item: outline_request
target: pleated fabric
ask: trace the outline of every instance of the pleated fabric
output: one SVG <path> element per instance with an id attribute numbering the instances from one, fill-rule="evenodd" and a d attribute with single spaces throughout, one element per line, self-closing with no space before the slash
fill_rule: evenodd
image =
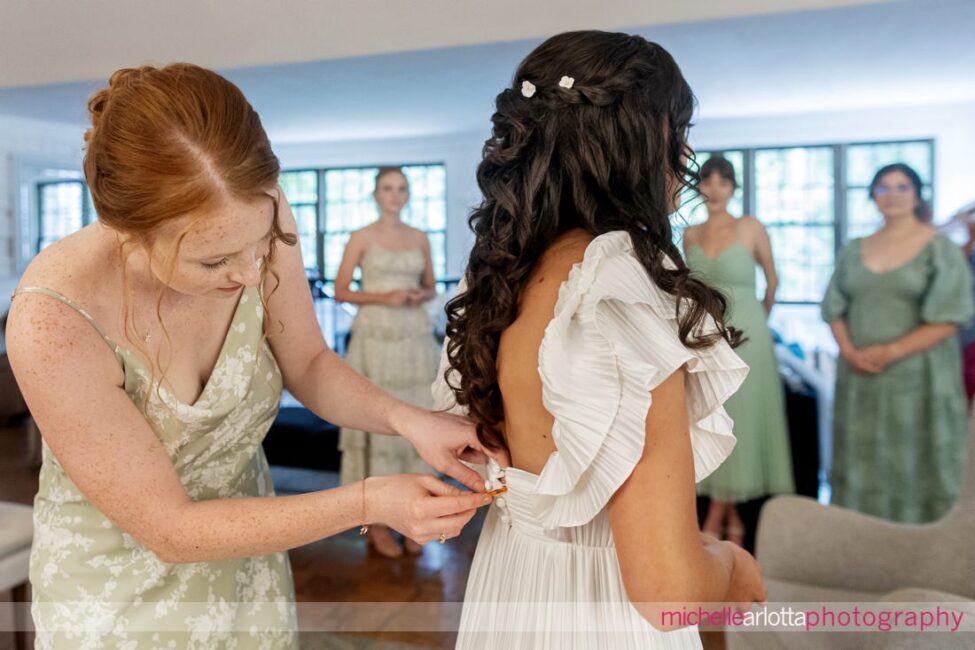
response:
<path id="1" fill-rule="evenodd" d="M 724 341 L 704 350 L 690 350 L 679 342 L 675 299 L 655 286 L 634 253 L 628 233 L 610 232 L 594 239 L 561 287 L 553 318 L 547 327 L 538 355 L 544 406 L 555 418 L 552 435 L 556 448 L 538 476 L 512 467 L 504 470 L 508 493 L 493 502 L 480 538 L 468 582 L 457 648 L 625 650 L 631 648 L 689 649 L 702 647 L 696 625 L 662 633 L 645 621 L 627 599 L 605 505 L 631 473 L 642 454 L 651 391 L 685 363 L 688 373 L 685 389 L 696 482 L 711 474 L 730 454 L 735 445 L 731 419 L 721 405 L 743 382 L 748 368 Z M 442 376 L 448 364 L 445 352 L 432 390 L 436 407 L 462 413 Z M 485 469 L 488 481 L 498 481 L 500 469 L 492 463 Z M 710 317 L 703 325 L 706 332 L 717 327 Z"/>

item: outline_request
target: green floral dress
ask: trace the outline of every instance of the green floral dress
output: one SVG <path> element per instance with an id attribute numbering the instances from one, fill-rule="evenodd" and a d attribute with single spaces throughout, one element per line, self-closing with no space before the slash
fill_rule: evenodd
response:
<path id="1" fill-rule="evenodd" d="M 963 455 L 967 436 L 966 400 L 963 389 L 958 338 L 953 335 L 931 348 L 894 362 L 878 375 L 856 374 L 842 359 L 838 362 L 833 427 L 832 503 L 891 520 L 919 523 L 931 521 L 943 515 L 956 499 L 961 480 Z M 926 323 L 951 323 L 963 326 L 973 317 L 972 283 L 968 266 L 958 246 L 940 233 L 913 260 L 888 272 L 874 273 L 863 265 L 860 239 L 850 242 L 840 254 L 821 307 L 826 322 L 845 320 L 853 346 L 858 348 L 897 340 Z"/>
<path id="2" fill-rule="evenodd" d="M 96 509 L 70 480 L 45 443 L 38 491 L 34 503 L 34 538 L 30 563 L 30 577 L 33 589 L 32 615 L 37 629 L 37 647 L 70 650 L 117 648 L 126 650 L 230 648 L 239 650 L 297 648 L 293 578 L 286 553 L 233 560 L 167 565 Z M 215 369 L 195 404 L 181 403 L 165 388 L 149 391 L 146 419 L 164 445 L 188 495 L 195 500 L 274 495 L 273 484 L 261 443 L 277 412 L 282 390 L 282 377 L 267 342 L 262 341 L 263 308 L 256 288 L 243 290 Z M 146 365 L 134 353 L 111 340 L 85 310 L 66 297 L 43 287 L 26 287 L 13 294 L 40 293 L 64 302 L 81 313 L 100 333 L 124 370 L 124 390 L 141 410 L 152 379 Z"/>

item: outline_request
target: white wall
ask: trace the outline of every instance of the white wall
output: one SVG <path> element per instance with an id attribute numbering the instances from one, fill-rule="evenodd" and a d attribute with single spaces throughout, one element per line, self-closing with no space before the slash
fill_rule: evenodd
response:
<path id="1" fill-rule="evenodd" d="M 26 217 L 34 208 L 33 182 L 42 177 L 46 168 L 81 169 L 83 131 L 75 127 L 29 119 L 0 116 L 0 277 L 16 274 L 22 271 L 27 261 L 24 254 L 32 237 L 32 220 Z"/>

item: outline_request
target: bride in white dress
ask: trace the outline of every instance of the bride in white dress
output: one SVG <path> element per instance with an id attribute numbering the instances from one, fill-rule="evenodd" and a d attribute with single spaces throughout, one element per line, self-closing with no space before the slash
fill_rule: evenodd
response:
<path id="1" fill-rule="evenodd" d="M 476 237 L 460 293 L 448 306 L 448 336 L 433 393 L 438 407 L 469 415 L 476 422 L 482 444 L 510 451 L 511 467 L 487 466 L 487 481 L 507 489 L 491 506 L 479 541 L 467 587 L 457 647 L 464 649 L 572 649 L 701 648 L 697 626 L 665 616 L 665 610 L 694 611 L 701 603 L 730 602 L 743 609 L 766 598 L 760 568 L 741 547 L 698 532 L 694 487 L 733 451 L 732 422 L 721 405 L 741 384 L 748 369 L 732 350 L 742 334 L 723 325 L 725 303 L 717 292 L 691 277 L 672 239 L 669 218 L 687 185 L 686 141 L 694 98 L 669 53 L 641 37 L 590 31 L 558 35 L 541 44 L 518 68 L 512 87 L 501 92 L 477 177 L 485 198 L 470 220 Z"/>

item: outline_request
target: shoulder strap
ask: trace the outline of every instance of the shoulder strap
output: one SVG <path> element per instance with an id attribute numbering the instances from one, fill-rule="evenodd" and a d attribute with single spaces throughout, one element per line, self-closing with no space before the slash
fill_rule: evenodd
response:
<path id="1" fill-rule="evenodd" d="M 113 352 L 118 353 L 118 345 L 107 335 L 103 329 L 91 315 L 85 309 L 69 298 L 58 292 L 48 288 L 37 286 L 28 286 L 15 290 L 12 295 L 12 298 L 22 294 L 32 293 L 46 295 L 55 299 L 67 305 L 76 311 L 91 324 Z"/>

